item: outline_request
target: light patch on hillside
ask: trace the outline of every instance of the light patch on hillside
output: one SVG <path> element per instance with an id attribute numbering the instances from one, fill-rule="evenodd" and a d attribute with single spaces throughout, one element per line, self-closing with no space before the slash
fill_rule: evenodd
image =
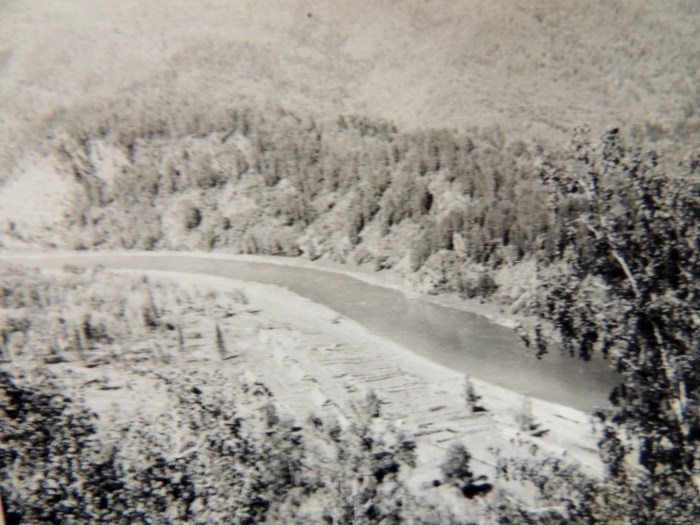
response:
<path id="1" fill-rule="evenodd" d="M 95 168 L 94 174 L 98 177 L 106 184 L 107 188 L 111 188 L 125 167 L 129 165 L 129 161 L 123 151 L 103 141 L 97 140 L 88 143 L 91 150 L 91 160 Z"/>
<path id="2" fill-rule="evenodd" d="M 0 186 L 0 246 L 10 247 L 23 245 L 25 241 L 30 242 L 35 238 L 43 238 L 47 232 L 56 233 L 57 223 L 67 210 L 71 202 L 73 191 L 73 184 L 63 175 L 58 172 L 52 161 L 46 159 L 34 160 L 16 171 L 13 177 Z"/>

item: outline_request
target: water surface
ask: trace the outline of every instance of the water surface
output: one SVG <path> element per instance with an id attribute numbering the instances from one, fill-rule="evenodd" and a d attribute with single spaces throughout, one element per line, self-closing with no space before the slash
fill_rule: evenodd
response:
<path id="1" fill-rule="evenodd" d="M 114 255 L 93 253 L 89 255 L 48 256 L 31 261 L 42 267 L 60 267 L 65 264 L 91 265 L 100 264 L 108 268 L 177 271 L 199 273 L 281 286 L 330 308 L 363 325 L 374 334 L 390 339 L 408 349 L 439 364 L 521 393 L 589 412 L 596 406 L 608 406 L 607 396 L 619 380 L 604 360 L 585 362 L 552 352 L 539 361 L 524 346 L 512 330 L 494 323 L 485 317 L 428 302 L 419 298 L 410 298 L 398 291 L 366 283 L 353 277 L 334 272 L 259 262 L 228 260 L 186 255 Z"/>

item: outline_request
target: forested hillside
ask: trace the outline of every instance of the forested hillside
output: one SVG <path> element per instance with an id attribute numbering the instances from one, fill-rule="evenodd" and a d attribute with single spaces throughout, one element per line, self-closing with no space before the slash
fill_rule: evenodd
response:
<path id="1" fill-rule="evenodd" d="M 700 295 L 700 112 L 697 107 L 700 64 L 700 13 L 696 0 L 564 3 L 551 0 L 358 2 L 174 0 L 170 2 L 27 0 L 0 4 L 0 249 L 30 248 L 222 251 L 295 257 L 354 265 L 403 277 L 406 289 L 486 300 L 531 317 L 521 333 L 538 357 L 556 345 L 576 358 L 606 357 L 624 381 L 611 395 L 612 406 L 592 416 L 603 430 L 597 449 L 607 470 L 603 479 L 592 479 L 560 458 L 541 461 L 504 457 L 498 472 L 510 481 L 529 481 L 539 508 L 508 500 L 483 506 L 483 516 L 498 523 L 693 523 L 700 511 Z M 1 292 L 2 425 L 3 494 L 30 522 L 68 514 L 77 521 L 110 520 L 112 507 L 146 523 L 150 512 L 172 512 L 172 522 L 188 522 L 201 508 L 212 508 L 206 519 L 233 515 L 243 523 L 262 520 L 352 522 L 361 506 L 367 520 L 391 522 L 432 512 L 406 495 L 400 477 L 413 461 L 407 451 L 362 449 L 362 431 L 337 442 L 324 421 L 302 434 L 355 467 L 372 465 L 375 482 L 358 481 L 359 503 L 351 509 L 339 503 L 347 496 L 323 473 L 296 476 L 300 466 L 279 465 L 271 447 L 283 447 L 294 462 L 307 453 L 322 465 L 326 457 L 298 442 L 296 424 L 276 426 L 272 404 L 244 390 L 253 387 L 240 380 L 237 399 L 201 401 L 199 387 L 176 371 L 158 377 L 185 420 L 196 421 L 207 441 L 203 457 L 178 456 L 159 438 L 120 427 L 101 436 L 88 405 L 61 393 L 67 383 L 47 372 L 70 360 L 89 370 L 115 364 L 142 378 L 181 359 L 182 328 L 164 317 L 167 307 L 191 300 L 172 294 L 160 306 L 149 283 L 124 283 L 139 303 L 117 294 L 101 300 L 83 274 L 69 272 L 58 281 L 12 271 L 3 277 Z M 137 449 L 155 445 L 145 474 L 133 474 L 133 458 L 96 445 L 102 438 Z M 220 474 L 236 497 L 219 499 L 210 493 L 208 464 L 218 453 L 226 458 Z M 58 312 L 59 295 L 74 307 L 86 299 L 96 312 L 69 318 Z M 248 403 L 257 414 L 241 434 L 236 411 Z M 221 360 L 229 357 L 217 331 L 213 345 Z M 130 333 L 150 344 L 121 347 Z M 157 496 L 154 509 L 141 508 L 144 493 Z M 40 465 L 35 476 L 15 448 Z M 114 386 L 105 378 L 90 378 L 106 392 Z M 329 508 L 313 507 L 313 495 L 325 497 Z M 60 440 L 52 442 L 45 428 L 54 428 Z M 40 310 L 52 313 L 41 329 Z M 459 522 L 447 512 L 441 523 Z M 107 500 L 93 491 L 106 486 Z M 49 459 L 64 455 L 69 465 Z M 230 414 L 217 408 L 230 401 Z"/>
<path id="2" fill-rule="evenodd" d="M 119 247 L 145 249 L 171 248 L 231 249 L 239 252 L 329 258 L 340 262 L 373 263 L 378 270 L 397 266 L 411 273 L 426 264 L 440 272 L 440 282 L 433 283 L 437 289 L 487 295 L 492 285 L 486 270 L 514 262 L 540 248 L 553 251 L 556 236 L 545 206 L 546 197 L 534 167 L 537 147 L 518 141 L 509 144 L 498 129 L 458 133 L 446 129 L 401 134 L 392 124 L 343 115 L 334 124 L 323 124 L 279 110 L 264 113 L 247 109 L 232 109 L 216 115 L 194 115 L 190 121 L 168 121 L 166 117 L 144 111 L 139 122 L 124 122 L 117 107 L 114 113 L 61 136 L 54 144 L 55 154 L 81 189 L 68 219 L 73 235 L 63 241 L 77 248 Z M 463 262 L 475 263 L 476 271 L 468 271 Z"/>
<path id="3" fill-rule="evenodd" d="M 83 249 L 115 247 L 142 249 L 224 249 L 247 253 L 328 258 L 340 262 L 371 265 L 376 269 L 395 269 L 411 278 L 419 289 L 430 292 L 455 292 L 468 296 L 487 296 L 498 289 L 494 277 L 499 270 L 534 258 L 549 264 L 560 258 L 573 234 L 584 244 L 582 227 L 576 235 L 567 224 L 587 209 L 579 194 L 562 195 L 554 208 L 540 177 L 544 163 L 567 163 L 568 150 L 505 137 L 498 127 L 459 132 L 445 129 L 403 133 L 390 123 L 343 115 L 330 124 L 278 109 L 265 111 L 237 108 L 194 114 L 143 107 L 137 119 L 124 119 L 125 109 L 117 105 L 105 110 L 95 110 L 66 127 L 51 144 L 51 154 L 60 160 L 62 169 L 79 189 L 66 218 L 67 235 L 50 240 L 56 245 Z M 658 160 L 670 177 L 684 177 L 697 162 L 693 155 L 672 153 Z M 527 280 L 501 291 L 507 301 L 517 300 L 530 284 Z"/>
<path id="4" fill-rule="evenodd" d="M 608 467 L 608 487 L 619 494 L 629 488 L 637 494 L 628 494 L 622 507 L 614 498 L 604 506 L 605 515 L 618 508 L 634 523 L 692 523 L 700 507 L 700 351 L 700 300 L 698 284 L 700 273 L 700 175 L 697 151 L 693 153 L 687 166 L 677 171 L 660 168 L 658 154 L 627 141 L 615 128 L 595 142 L 583 129 L 574 135 L 571 159 L 559 164 L 543 163 L 542 182 L 549 188 L 551 207 L 562 219 L 562 242 L 558 258 L 541 260 L 542 271 L 535 311 L 548 325 L 536 325 L 527 338 L 539 353 L 547 351 L 547 327 L 553 327 L 564 350 L 585 360 L 597 352 L 607 357 L 625 380 L 610 395 L 613 408 L 596 414 L 606 428 L 597 446 Z M 573 199 L 579 204 L 577 213 L 562 212 L 561 205 Z M 593 521 L 606 521 L 609 516 L 598 515 Z"/>

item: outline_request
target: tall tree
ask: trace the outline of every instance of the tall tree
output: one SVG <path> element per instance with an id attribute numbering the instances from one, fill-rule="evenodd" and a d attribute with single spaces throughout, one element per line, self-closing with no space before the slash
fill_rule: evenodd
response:
<path id="1" fill-rule="evenodd" d="M 576 213 L 563 218 L 565 244 L 555 271 L 544 272 L 539 314 L 555 328 L 565 349 L 587 360 L 597 351 L 608 357 L 625 380 L 611 393 L 612 409 L 607 423 L 625 432 L 632 447 L 614 447 L 618 455 L 634 448 L 647 480 L 657 487 L 683 487 L 697 506 L 700 483 L 700 290 L 697 283 L 700 276 L 700 178 L 690 170 L 676 175 L 659 169 L 656 154 L 627 146 L 616 128 L 606 133 L 598 146 L 592 145 L 585 130 L 579 130 L 574 137 L 572 161 L 559 166 L 543 162 L 541 177 L 550 190 L 550 203 L 561 222 L 563 205 L 577 200 Z M 617 439 L 608 428 L 601 443 Z M 542 261 L 544 267 L 553 261 Z"/>

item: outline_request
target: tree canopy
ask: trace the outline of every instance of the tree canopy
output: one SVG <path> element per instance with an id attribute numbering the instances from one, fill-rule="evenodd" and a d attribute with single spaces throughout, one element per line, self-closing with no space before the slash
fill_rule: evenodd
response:
<path id="1" fill-rule="evenodd" d="M 600 441 L 601 451 L 612 479 L 629 475 L 620 466 L 625 455 L 635 453 L 644 473 L 642 477 L 632 476 L 640 483 L 647 483 L 661 498 L 674 499 L 677 506 L 697 510 L 700 481 L 700 309 L 698 282 L 700 275 L 700 172 L 693 162 L 674 173 L 660 168 L 655 152 L 628 146 L 616 128 L 606 133 L 598 145 L 591 142 L 585 130 L 579 130 L 574 137 L 572 161 L 558 164 L 544 160 L 541 167 L 541 178 L 548 187 L 553 216 L 560 218 L 559 262 L 545 270 L 551 260 L 541 260 L 542 285 L 538 303 L 538 314 L 555 332 L 565 350 L 587 360 L 597 351 L 609 358 L 624 380 L 611 394 L 612 410 L 598 413 L 607 426 Z M 545 332 L 540 325 L 535 329 L 538 352 L 546 351 Z M 563 203 L 573 203 L 573 213 L 563 214 L 561 208 Z"/>

